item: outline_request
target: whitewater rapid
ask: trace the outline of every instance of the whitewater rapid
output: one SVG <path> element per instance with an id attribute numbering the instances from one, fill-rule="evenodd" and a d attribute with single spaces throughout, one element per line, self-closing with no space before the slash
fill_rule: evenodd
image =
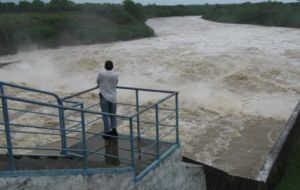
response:
<path id="1" fill-rule="evenodd" d="M 9 82 L 13 82 L 56 92 L 62 94 L 83 90 L 95 86 L 95 79 L 98 72 L 103 69 L 104 60 L 113 60 L 120 79 L 120 85 L 149 88 L 175 90 L 180 92 L 180 112 L 181 142 L 184 154 L 205 163 L 225 170 L 231 173 L 249 177 L 253 177 L 261 166 L 263 159 L 269 148 L 274 142 L 300 97 L 300 29 L 216 23 L 204 20 L 200 17 L 151 18 L 147 23 L 155 30 L 156 36 L 152 38 L 104 44 L 64 47 L 54 49 L 38 50 L 31 52 L 21 52 L 15 55 L 4 56 L 0 57 L 0 62 L 19 61 L 21 62 L 0 68 L 0 80 Z M 241 158 L 226 158 L 234 152 L 244 148 L 237 145 L 244 141 L 246 152 L 256 160 L 248 164 L 253 166 L 254 170 L 248 173 L 236 165 Z"/>

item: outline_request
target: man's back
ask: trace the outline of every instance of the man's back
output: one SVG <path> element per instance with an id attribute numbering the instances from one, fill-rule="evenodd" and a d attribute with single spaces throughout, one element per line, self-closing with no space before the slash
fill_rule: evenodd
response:
<path id="1" fill-rule="evenodd" d="M 118 74 L 112 71 L 105 71 L 99 73 L 97 79 L 97 83 L 99 86 L 100 91 L 104 98 L 113 103 L 116 103 L 117 101 L 116 87 L 118 83 Z"/>

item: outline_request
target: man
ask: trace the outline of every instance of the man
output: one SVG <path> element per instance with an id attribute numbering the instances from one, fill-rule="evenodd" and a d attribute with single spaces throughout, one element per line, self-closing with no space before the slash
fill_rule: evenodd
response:
<path id="1" fill-rule="evenodd" d="M 117 108 L 117 98 L 116 87 L 118 83 L 118 76 L 113 70 L 114 66 L 112 61 L 106 61 L 105 64 L 105 71 L 99 73 L 97 79 L 97 83 L 99 87 L 100 93 L 99 92 L 100 100 L 100 105 L 101 109 L 104 114 L 102 117 L 103 122 L 104 126 L 104 133 L 107 134 L 102 137 L 106 139 L 112 138 L 112 136 L 118 136 L 117 127 L 117 123 L 116 118 L 115 116 L 111 116 L 105 115 L 105 113 L 114 114 L 116 114 Z"/>

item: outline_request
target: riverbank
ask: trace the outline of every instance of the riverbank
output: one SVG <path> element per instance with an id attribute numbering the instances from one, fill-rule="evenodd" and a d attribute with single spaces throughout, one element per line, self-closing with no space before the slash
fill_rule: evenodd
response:
<path id="1" fill-rule="evenodd" d="M 17 53 L 18 51 L 48 48 L 54 48 L 59 46 L 78 45 L 93 44 L 136 39 L 154 36 L 154 32 L 150 27 L 145 24 L 146 18 L 177 16 L 182 16 L 201 15 L 204 19 L 224 23 L 253 24 L 257 25 L 289 27 L 300 28 L 300 3 L 281 3 L 275 2 L 253 3 L 218 5 L 187 5 L 167 6 L 151 5 L 143 6 L 128 0 L 123 2 L 123 5 L 115 4 L 76 4 L 70 1 L 66 4 L 55 4 L 55 0 L 49 3 L 37 5 L 27 2 L 27 4 L 23 2 L 17 5 L 13 3 L 0 3 L 0 55 Z"/>
<path id="2" fill-rule="evenodd" d="M 241 4 L 224 4 L 208 5 L 210 4 L 202 5 L 190 5 L 182 6 L 184 5 L 172 6 L 163 6 L 151 5 L 145 6 L 145 13 L 148 18 L 159 17 L 180 16 L 199 15 L 203 16 L 203 19 L 224 23 L 251 24 L 269 26 L 276 26 L 285 27 L 300 28 L 300 3 L 290 3 L 272 2 L 252 3 L 248 2 Z"/>
<path id="3" fill-rule="evenodd" d="M 121 5 L 114 5 L 96 4 L 90 5 L 84 4 L 86 5 L 79 5 L 71 10 L 66 9 L 60 10 L 53 10 L 29 11 L 15 9 L 17 10 L 8 10 L 0 13 L 0 55 L 17 53 L 20 50 L 25 50 L 49 48 L 53 48 L 61 46 L 103 43 L 115 41 L 129 40 L 154 36 L 154 31 L 143 22 L 143 21 L 136 18 Z"/>
<path id="4" fill-rule="evenodd" d="M 226 5 L 217 5 L 208 7 L 204 9 L 203 16 L 204 19 L 225 23 L 250 24 L 258 25 L 271 26 L 289 27 L 296 28 L 300 28 L 300 3 L 291 3 L 269 2 L 265 2 L 261 3 L 249 3 Z"/>

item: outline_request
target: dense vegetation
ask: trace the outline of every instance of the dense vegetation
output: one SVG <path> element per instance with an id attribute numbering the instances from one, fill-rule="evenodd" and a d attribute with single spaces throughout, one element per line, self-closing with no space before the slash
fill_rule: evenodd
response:
<path id="1" fill-rule="evenodd" d="M 231 23 L 257 24 L 259 25 L 274 26 L 293 27 L 300 28 L 300 3 L 283 3 L 275 2 L 253 3 L 247 3 L 239 4 L 217 5 L 195 5 L 185 6 L 181 5 L 175 6 L 163 6 L 151 5 L 145 6 L 145 12 L 148 18 L 155 17 L 175 16 L 196 15 L 202 15 L 204 19 L 220 22 Z"/>
<path id="2" fill-rule="evenodd" d="M 55 47 L 59 45 L 89 44 L 103 42 L 109 42 L 119 40 L 127 40 L 136 38 L 149 37 L 154 35 L 154 31 L 144 23 L 145 18 L 141 19 L 140 15 L 134 14 L 138 11 L 143 11 L 140 4 L 136 4 L 128 0 L 124 1 L 123 5 L 105 4 L 76 4 L 70 1 L 64 0 L 53 0 L 48 3 L 44 3 L 39 0 L 35 0 L 31 3 L 26 1 L 22 1 L 17 5 L 13 3 L 0 3 L 0 54 L 15 53 L 20 48 L 34 45 L 38 47 Z"/>
<path id="3" fill-rule="evenodd" d="M 274 26 L 293 27 L 300 28 L 300 3 L 291 3 L 287 4 L 276 2 L 267 2 L 263 3 L 259 3 L 253 4 L 249 3 L 230 5 L 217 5 L 208 7 L 203 10 L 203 18 L 210 20 L 221 22 L 234 23 L 242 23 L 262 25 L 270 26 Z"/>
<path id="4" fill-rule="evenodd" d="M 284 176 L 283 177 L 277 189 L 278 190 L 299 190 L 300 188 L 300 139 L 298 139 L 296 144 L 294 148 L 293 149 L 290 161 Z"/>
<path id="5" fill-rule="evenodd" d="M 187 16 L 198 15 L 202 15 L 204 11 L 204 10 L 202 9 L 206 7 L 202 5 L 185 5 L 167 6 L 161 6 L 153 4 L 151 5 L 152 4 L 145 6 L 144 7 L 144 11 L 147 18 L 160 17 L 179 16 Z"/>

